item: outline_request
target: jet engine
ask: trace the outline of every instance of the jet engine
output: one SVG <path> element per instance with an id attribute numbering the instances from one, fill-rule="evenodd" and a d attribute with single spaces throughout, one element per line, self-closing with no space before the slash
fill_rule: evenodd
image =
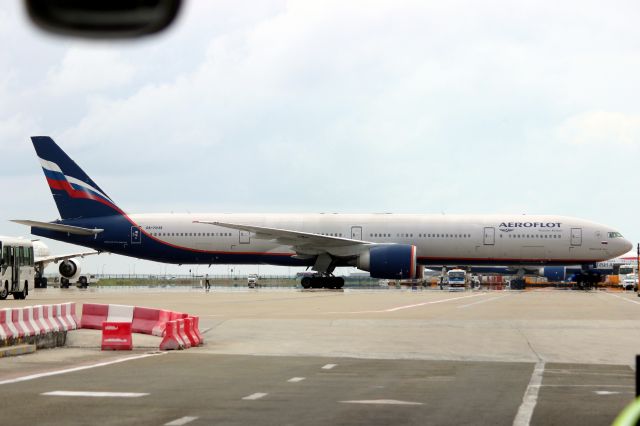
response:
<path id="1" fill-rule="evenodd" d="M 60 275 L 64 278 L 69 281 L 74 281 L 80 276 L 81 268 L 80 264 L 75 260 L 69 259 L 60 263 L 58 270 L 59 270 Z"/>
<path id="2" fill-rule="evenodd" d="M 416 247 L 412 245 L 388 244 L 390 245 L 376 245 L 359 255 L 354 264 L 358 269 L 369 271 L 372 278 L 389 279 L 411 279 L 416 277 Z"/>

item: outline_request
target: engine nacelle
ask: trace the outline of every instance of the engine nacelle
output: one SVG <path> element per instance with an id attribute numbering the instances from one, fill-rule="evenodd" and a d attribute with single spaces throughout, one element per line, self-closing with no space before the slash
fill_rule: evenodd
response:
<path id="1" fill-rule="evenodd" d="M 412 245 L 397 245 L 381 245 L 372 247 L 358 257 L 355 266 L 359 269 L 369 271 L 371 277 L 385 279 L 412 279 L 416 277 L 416 247 Z"/>
<path id="2" fill-rule="evenodd" d="M 69 259 L 60 263 L 58 270 L 60 274 L 63 278 L 67 279 L 72 282 L 76 280 L 80 276 L 81 268 L 80 264 L 76 260 Z"/>
<path id="3" fill-rule="evenodd" d="M 552 282 L 556 282 L 565 281 L 567 278 L 567 268 L 563 266 L 545 266 L 543 269 L 543 276 L 547 278 L 548 281 Z"/>

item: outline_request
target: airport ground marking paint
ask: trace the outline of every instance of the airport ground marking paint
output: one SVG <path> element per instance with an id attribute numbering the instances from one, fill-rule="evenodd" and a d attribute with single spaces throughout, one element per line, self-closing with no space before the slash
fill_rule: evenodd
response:
<path id="1" fill-rule="evenodd" d="M 327 370 L 333 369 L 333 368 L 337 366 L 337 364 L 327 364 L 323 366 L 322 369 Z"/>
<path id="2" fill-rule="evenodd" d="M 632 300 L 628 298 L 623 297 L 618 295 L 608 293 L 608 292 L 603 293 L 606 294 L 628 302 L 631 303 L 640 305 L 640 302 L 638 301 Z"/>
<path id="3" fill-rule="evenodd" d="M 260 399 L 268 395 L 268 393 L 256 393 L 252 394 L 242 398 L 244 400 L 255 400 Z"/>
<path id="4" fill-rule="evenodd" d="M 424 405 L 420 402 L 402 401 L 399 400 L 381 399 L 378 400 L 356 400 L 340 401 L 340 403 L 355 404 L 362 404 L 385 405 L 404 405 L 409 406 Z"/>
<path id="5" fill-rule="evenodd" d="M 134 360 L 155 356 L 165 355 L 168 352 L 159 352 L 157 353 L 151 353 L 140 355 L 126 357 L 104 362 L 65 369 L 52 371 L 19 377 L 11 379 L 0 381 L 0 385 L 10 384 L 33 380 L 36 379 L 53 376 L 80 371 L 86 370 L 99 367 L 111 365 Z"/>
<path id="6" fill-rule="evenodd" d="M 294 377 L 286 381 L 290 383 L 295 383 L 300 382 L 306 379 L 304 378 L 306 377 Z"/>
<path id="7" fill-rule="evenodd" d="M 382 310 L 353 311 L 349 312 L 327 312 L 327 314 L 353 314 L 376 313 L 381 313 L 394 312 L 402 310 L 425 306 L 427 305 L 443 303 L 445 302 L 469 298 L 485 295 L 489 293 L 479 293 L 470 295 L 450 298 L 433 301 L 424 302 L 415 304 L 401 306 Z"/>
<path id="8" fill-rule="evenodd" d="M 41 395 L 50 396 L 59 396 L 82 397 L 107 397 L 132 398 L 136 398 L 149 395 L 149 393 L 118 392 L 108 392 L 78 391 L 53 391 L 49 392 L 41 393 Z"/>
<path id="9" fill-rule="evenodd" d="M 503 298 L 510 296 L 512 294 L 508 294 L 504 295 L 487 299 L 474 302 L 469 304 L 458 306 L 458 308 L 465 308 L 476 305 Z"/>
<path id="10" fill-rule="evenodd" d="M 545 365 L 544 361 L 538 361 L 535 366 L 531 376 L 530 381 L 525 391 L 522 402 L 518 409 L 516 416 L 513 422 L 513 426 L 529 426 L 538 398 L 539 391 L 542 383 Z"/>
<path id="11" fill-rule="evenodd" d="M 189 423 L 193 421 L 198 419 L 198 417 L 190 416 L 185 416 L 172 421 L 165 423 L 165 425 L 163 426 L 181 426 Z"/>

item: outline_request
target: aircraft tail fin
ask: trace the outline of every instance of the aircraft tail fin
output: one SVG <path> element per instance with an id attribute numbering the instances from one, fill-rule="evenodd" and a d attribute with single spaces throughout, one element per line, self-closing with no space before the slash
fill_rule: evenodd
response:
<path id="1" fill-rule="evenodd" d="M 48 136 L 33 136 L 31 139 L 59 212 L 62 219 L 77 219 L 116 215 L 124 214 L 97 184 Z"/>

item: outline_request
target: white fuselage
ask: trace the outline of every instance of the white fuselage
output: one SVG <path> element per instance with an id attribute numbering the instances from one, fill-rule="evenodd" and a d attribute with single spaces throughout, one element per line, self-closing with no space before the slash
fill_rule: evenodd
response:
<path id="1" fill-rule="evenodd" d="M 132 214 L 130 218 L 141 230 L 141 249 L 145 239 L 174 249 L 205 253 L 224 253 L 226 263 L 232 258 L 238 258 L 232 263 L 257 263 L 252 256 L 261 255 L 287 257 L 296 254 L 293 246 L 262 238 L 254 233 L 218 226 L 192 222 L 201 221 L 236 223 L 303 232 L 377 243 L 411 244 L 416 246 L 418 262 L 422 264 L 465 265 L 488 264 L 502 265 L 515 264 L 587 264 L 613 258 L 627 252 L 632 245 L 611 227 L 572 217 L 544 215 L 431 215 L 409 214 Z M 287 264 L 268 261 L 264 263 Z"/>

